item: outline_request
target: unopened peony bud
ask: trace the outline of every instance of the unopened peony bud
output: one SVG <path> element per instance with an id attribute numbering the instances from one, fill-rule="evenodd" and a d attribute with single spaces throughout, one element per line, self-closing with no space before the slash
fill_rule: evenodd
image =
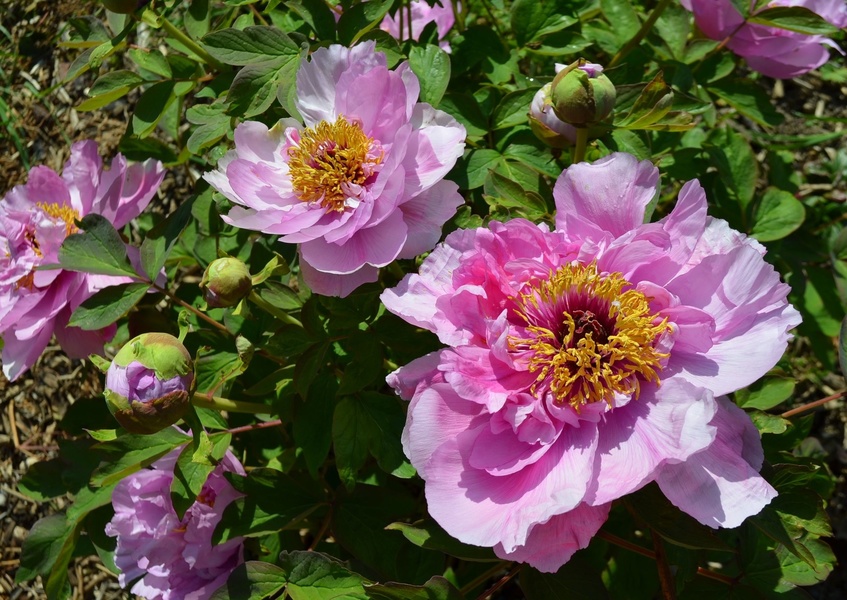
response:
<path id="1" fill-rule="evenodd" d="M 249 294 L 252 288 L 252 280 L 248 267 L 240 260 L 230 257 L 215 259 L 207 268 L 199 285 L 205 290 L 205 300 L 210 307 L 220 308 L 233 306 Z"/>
<path id="2" fill-rule="evenodd" d="M 193 367 L 190 355 L 187 350 L 177 338 L 165 333 L 145 333 L 131 340 L 118 352 L 107 371 L 105 397 L 109 408 L 116 420 L 129 432 L 147 434 L 154 433 L 178 421 L 186 412 L 189 406 L 189 391 L 193 378 Z"/>
<path id="3" fill-rule="evenodd" d="M 578 127 L 583 127 L 601 121 L 610 114 L 615 105 L 616 93 L 614 85 L 602 72 L 602 66 L 590 63 L 576 64 L 558 73 L 552 82 L 551 93 L 551 102 L 553 110 L 560 120 Z"/>
<path id="4" fill-rule="evenodd" d="M 576 127 L 560 120 L 555 114 L 552 108 L 550 94 L 552 83 L 547 83 L 536 93 L 530 106 L 529 117 L 529 124 L 534 134 L 546 144 L 554 148 L 562 148 L 574 144 L 576 137 Z"/>

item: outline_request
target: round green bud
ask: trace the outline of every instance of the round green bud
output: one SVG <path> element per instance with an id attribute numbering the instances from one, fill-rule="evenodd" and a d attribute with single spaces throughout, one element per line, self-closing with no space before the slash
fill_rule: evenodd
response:
<path id="1" fill-rule="evenodd" d="M 550 94 L 552 108 L 558 118 L 566 123 L 579 127 L 584 127 L 601 121 L 611 113 L 615 106 L 616 92 L 614 85 L 602 72 L 601 66 L 579 61 L 570 67 L 559 72 L 553 80 Z"/>
<path id="2" fill-rule="evenodd" d="M 250 293 L 252 286 L 252 279 L 248 267 L 240 260 L 230 257 L 224 257 L 213 261 L 207 268 L 199 285 L 204 291 L 204 297 L 209 307 L 220 308 L 234 306 Z"/>

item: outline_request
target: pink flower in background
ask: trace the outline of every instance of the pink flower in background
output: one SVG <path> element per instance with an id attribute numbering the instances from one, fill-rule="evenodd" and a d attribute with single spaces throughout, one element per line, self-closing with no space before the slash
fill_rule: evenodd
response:
<path id="1" fill-rule="evenodd" d="M 455 23 L 455 16 L 450 0 L 438 0 L 432 7 L 424 0 L 412 0 L 409 4 L 411 11 L 411 25 L 406 14 L 407 8 L 405 4 L 398 9 L 394 16 L 386 15 L 381 23 L 380 28 L 399 40 L 411 39 L 418 40 L 425 27 L 432 22 L 436 23 L 436 28 L 440 42 L 439 46 L 449 54 L 450 46 L 444 39 Z M 402 20 L 400 11 L 404 11 Z M 401 20 L 403 29 L 401 32 Z"/>
<path id="2" fill-rule="evenodd" d="M 170 489 L 174 476 L 173 470 L 181 447 L 144 469 L 124 478 L 115 488 L 112 499 L 115 515 L 105 529 L 107 535 L 118 538 L 114 562 L 120 570 L 119 581 L 122 587 L 137 579 L 131 589 L 132 593 L 151 600 L 204 600 L 225 583 L 228 576 L 243 560 L 243 538 L 235 538 L 217 546 L 212 545 L 212 535 L 226 507 L 240 495 L 224 477 L 224 472 L 246 473 L 232 452 L 228 452 L 209 476 L 196 501 L 179 520 L 171 502 Z"/>
<path id="3" fill-rule="evenodd" d="M 763 457 L 759 435 L 748 417 L 723 395 L 753 383 L 777 362 L 801 317 L 785 300 L 789 289 L 763 257 L 764 247 L 706 214 L 707 200 L 697 180 L 683 186 L 673 213 L 656 223 L 643 224 L 645 212 L 657 193 L 658 169 L 627 154 L 614 154 L 592 164 L 578 163 L 560 175 L 554 190 L 557 208 L 556 231 L 519 219 L 478 229 L 455 231 L 425 259 L 418 274 L 411 274 L 381 296 L 387 308 L 411 323 L 434 332 L 449 347 L 416 360 L 388 376 L 388 383 L 410 403 L 403 439 L 405 452 L 425 481 L 429 512 L 450 534 L 467 543 L 493 547 L 498 556 L 530 563 L 542 571 L 556 571 L 576 550 L 584 548 L 606 519 L 612 501 L 655 481 L 674 504 L 708 526 L 733 527 L 762 509 L 777 493 L 758 473 Z"/>
<path id="4" fill-rule="evenodd" d="M 418 101 L 419 82 L 405 61 L 395 71 L 387 70 L 385 54 L 375 52 L 375 42 L 367 42 L 350 49 L 337 45 L 319 49 L 298 69 L 296 106 L 304 120 L 304 125 L 285 119 L 270 129 L 258 122 L 244 122 L 235 131 L 235 146 L 205 178 L 229 199 L 238 204 L 223 219 L 234 226 L 281 236 L 282 242 L 299 244 L 302 274 L 315 293 L 344 297 L 361 284 L 377 280 L 378 269 L 398 258 L 410 258 L 431 249 L 440 238 L 442 226 L 463 202 L 456 184 L 442 180 L 464 151 L 465 128 L 449 115 Z"/>
<path id="5" fill-rule="evenodd" d="M 30 171 L 27 183 L 12 189 L 0 202 L 0 330 L 3 338 L 2 362 L 4 374 L 12 381 L 32 366 L 44 350 L 54 332 L 63 349 L 72 359 L 103 352 L 103 344 L 114 336 L 115 326 L 96 331 L 87 331 L 67 326 L 71 313 L 83 302 L 104 287 L 125 282 L 127 278 L 87 274 L 56 269 L 38 270 L 40 266 L 57 264 L 59 248 L 66 237 L 76 231 L 75 220 L 92 213 L 101 214 L 119 229 L 142 212 L 154 195 L 164 176 L 164 170 L 160 162 L 151 159 L 143 163 L 130 166 L 119 153 L 109 169 L 105 170 L 94 141 L 74 143 L 61 176 L 45 166 L 36 166 Z"/>
<path id="6" fill-rule="evenodd" d="M 841 51 L 834 42 L 820 35 L 812 35 L 745 22 L 743 17 L 730 0 L 680 0 L 683 6 L 693 12 L 697 25 L 710 39 L 721 40 L 732 36 L 726 47 L 744 58 L 753 70 L 774 78 L 789 78 L 801 75 L 824 64 L 829 58 L 827 45 Z M 842 0 L 774 0 L 763 8 L 784 7 L 804 7 L 814 12 L 833 25 L 839 28 L 847 27 L 847 4 Z"/>

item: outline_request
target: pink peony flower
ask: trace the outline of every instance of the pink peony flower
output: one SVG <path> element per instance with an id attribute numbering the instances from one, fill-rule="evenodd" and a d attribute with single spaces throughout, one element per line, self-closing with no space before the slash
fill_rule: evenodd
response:
<path id="1" fill-rule="evenodd" d="M 123 588 L 136 579 L 130 592 L 151 600 L 204 600 L 223 584 L 233 569 L 243 562 L 243 538 L 236 538 L 212 547 L 212 535 L 226 507 L 240 495 L 224 477 L 224 471 L 245 475 L 245 471 L 235 456 L 229 451 L 206 481 L 197 500 L 179 520 L 171 502 L 170 489 L 174 475 L 173 470 L 181 448 L 178 448 L 152 465 L 125 478 L 115 488 L 112 499 L 115 515 L 105 529 L 107 535 L 118 538 L 114 562 L 120 570 L 119 581 Z"/>
<path id="2" fill-rule="evenodd" d="M 375 52 L 375 42 L 367 42 L 350 49 L 337 45 L 319 49 L 298 69 L 296 106 L 304 120 L 304 127 L 289 118 L 269 129 L 259 122 L 244 122 L 235 131 L 235 147 L 205 179 L 237 205 L 223 219 L 234 226 L 281 236 L 283 242 L 300 244 L 301 269 L 307 284 L 317 293 L 344 297 L 361 284 L 377 280 L 378 269 L 398 258 L 411 258 L 434 247 L 440 237 L 441 228 L 463 202 L 456 184 L 442 179 L 463 153 L 465 129 L 449 115 L 418 101 L 419 83 L 406 62 L 393 71 L 387 70 L 385 54 Z"/>
<path id="3" fill-rule="evenodd" d="M 3 373 L 13 381 L 34 364 L 54 334 L 65 352 L 73 358 L 82 358 L 94 353 L 102 354 L 103 344 L 114 336 L 115 326 L 96 331 L 87 331 L 67 326 L 71 313 L 84 301 L 103 288 L 130 280 L 126 278 L 78 273 L 60 269 L 38 270 L 41 265 L 57 264 L 59 248 L 66 237 L 77 230 L 75 220 L 93 212 L 104 216 L 119 228 L 141 213 L 153 197 L 164 176 L 164 170 L 160 162 L 152 160 L 130 166 L 119 153 L 108 171 L 104 169 L 94 141 L 74 143 L 61 177 L 49 168 L 37 165 L 30 171 L 27 183 L 12 189 L 0 202 L 0 308 L 0 332 L 4 342 L 2 354 Z"/>
<path id="4" fill-rule="evenodd" d="M 659 172 L 652 164 L 618 152 L 592 164 L 580 163 L 568 168 L 556 182 L 557 231 L 519 219 L 478 229 L 455 231 L 425 259 L 419 271 L 381 295 L 387 308 L 411 323 L 434 332 L 449 347 L 416 360 L 391 374 L 387 382 L 410 403 L 403 439 L 405 452 L 425 481 L 429 512 L 450 534 L 467 543 L 491 547 L 503 558 L 524 561 L 544 571 L 555 571 L 589 541 L 606 519 L 611 502 L 655 480 L 673 503 L 709 527 L 734 527 L 763 508 L 777 492 L 757 474 L 763 459 L 759 435 L 748 417 L 723 395 L 753 383 L 777 362 L 801 317 L 785 300 L 789 289 L 763 257 L 764 247 L 706 214 L 706 197 L 697 180 L 686 183 L 672 213 L 657 223 L 643 224 L 645 212 L 656 194 Z"/>
<path id="5" fill-rule="evenodd" d="M 693 12 L 698 27 L 711 39 L 720 40 L 731 37 L 727 47 L 746 60 L 751 69 L 775 78 L 789 78 L 799 76 L 824 64 L 829 58 L 828 45 L 841 51 L 834 42 L 820 35 L 810 35 L 746 22 L 731 0 L 681 0 L 683 6 Z M 811 10 L 833 25 L 840 28 L 847 27 L 847 6 L 843 0 L 773 0 L 764 8 L 800 6 Z M 757 3 L 751 0 L 751 7 Z"/>
<path id="6" fill-rule="evenodd" d="M 424 0 L 412 0 L 409 4 L 411 11 L 411 23 L 408 22 L 405 4 L 400 7 L 394 16 L 386 15 L 380 25 L 380 29 L 400 40 L 411 39 L 418 40 L 425 27 L 431 22 L 435 22 L 438 38 L 442 41 L 438 44 L 443 50 L 449 53 L 451 49 L 449 44 L 444 39 L 455 23 L 455 15 L 450 0 L 436 0 L 437 3 L 431 6 Z M 402 25 L 404 30 L 401 32 L 401 15 L 399 11 L 403 11 Z"/>

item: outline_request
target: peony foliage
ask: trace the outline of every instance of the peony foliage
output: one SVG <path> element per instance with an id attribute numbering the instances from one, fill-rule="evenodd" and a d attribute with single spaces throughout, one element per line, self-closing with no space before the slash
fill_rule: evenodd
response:
<path id="1" fill-rule="evenodd" d="M 89 90 L 77 110 L 92 112 L 125 101 L 130 112 L 116 153 L 92 140 L 74 142 L 62 173 L 35 165 L 24 182 L 9 182 L 0 201 L 0 329 L 4 376 L 11 381 L 35 378 L 52 340 L 103 387 L 100 397 L 75 398 L 60 425 L 63 438 L 56 457 L 32 466 L 16 491 L 40 502 L 65 496 L 64 510 L 34 524 L 24 545 L 16 581 L 40 579 L 49 600 L 70 598 L 74 557 L 96 553 L 127 593 L 153 600 L 302 599 L 641 598 L 797 597 L 836 568 L 827 512 L 835 481 L 811 422 L 826 397 L 843 388 L 844 342 L 839 337 L 847 299 L 847 238 L 843 218 L 845 150 L 842 131 L 790 97 L 802 86 L 830 93 L 847 79 L 841 62 L 847 13 L 843 0 L 751 1 L 421 0 L 161 1 L 106 2 L 69 23 L 66 45 L 78 53 L 66 76 Z M 796 134 L 796 122 L 816 123 L 815 134 Z"/>

